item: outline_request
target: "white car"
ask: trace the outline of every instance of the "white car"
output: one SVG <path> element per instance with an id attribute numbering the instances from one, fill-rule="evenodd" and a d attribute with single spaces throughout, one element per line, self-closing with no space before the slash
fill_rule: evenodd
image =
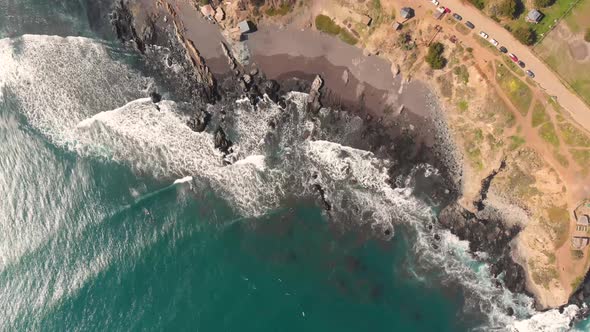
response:
<path id="1" fill-rule="evenodd" d="M 435 4 L 433 5 L 438 6 L 439 5 L 439 1 L 435 0 L 431 0 L 432 4 Z"/>
<path id="2" fill-rule="evenodd" d="M 499 44 L 498 41 L 494 40 L 496 39 L 491 39 L 490 42 L 491 43 L 495 46 L 498 47 Z"/>
<path id="3" fill-rule="evenodd" d="M 489 37 L 488 34 L 484 33 L 486 32 L 480 31 L 479 35 L 483 38 L 486 39 Z"/>

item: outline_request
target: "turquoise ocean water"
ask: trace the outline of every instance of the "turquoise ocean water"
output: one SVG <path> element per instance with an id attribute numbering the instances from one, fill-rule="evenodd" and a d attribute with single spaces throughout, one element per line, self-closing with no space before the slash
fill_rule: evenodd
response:
<path id="1" fill-rule="evenodd" d="M 0 330 L 93 331 L 408 331 L 465 331 L 486 325 L 486 313 L 474 308 L 473 291 L 448 275 L 448 270 L 424 263 L 415 249 L 419 236 L 411 226 L 396 227 L 396 237 L 389 241 L 374 240 L 362 232 L 343 232 L 329 223 L 320 209 L 309 202 L 297 201 L 273 209 L 258 217 L 248 217 L 230 207 L 231 201 L 205 186 L 196 189 L 188 182 L 173 184 L 173 178 L 156 176 L 112 159 L 78 153 L 54 137 L 56 123 L 40 121 L 37 114 L 25 108 L 40 104 L 17 95 L 16 88 L 4 90 L 0 110 L 0 326 Z M 0 0 L 0 36 L 11 40 L 0 45 L 5 48 L 18 48 L 22 34 L 96 37 L 87 18 L 87 5 L 82 1 Z M 91 111 L 91 115 L 120 106 L 140 96 L 131 93 Z M 58 101 L 59 87 L 43 94 L 49 99 Z M 106 91 L 88 89 L 79 93 L 83 96 L 100 95 Z M 472 262 L 466 268 L 476 274 L 485 267 Z M 87 106 L 98 102 L 91 97 L 84 97 Z M 20 77 L 33 80 L 23 71 Z M 67 122 L 67 116 L 56 121 Z"/>

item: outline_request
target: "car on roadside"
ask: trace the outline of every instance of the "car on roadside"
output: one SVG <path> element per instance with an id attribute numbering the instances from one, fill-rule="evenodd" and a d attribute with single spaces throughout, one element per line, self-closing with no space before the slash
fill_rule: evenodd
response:
<path id="1" fill-rule="evenodd" d="M 446 7 L 445 7 L 444 11 L 445 15 L 447 13 L 451 13 L 451 12 L 450 8 Z"/>
<path id="2" fill-rule="evenodd" d="M 473 29 L 475 28 L 474 24 L 472 22 L 468 21 L 466 21 L 465 24 L 468 28 Z"/>
<path id="3" fill-rule="evenodd" d="M 521 68 L 525 68 L 526 64 L 522 61 L 520 59 L 517 63 Z"/>
<path id="4" fill-rule="evenodd" d="M 502 53 L 507 53 L 508 51 L 506 47 L 502 46 L 499 48 L 499 51 Z"/>
<path id="5" fill-rule="evenodd" d="M 452 16 L 458 21 L 461 21 L 462 20 L 462 16 L 456 13 L 455 12 Z"/>
<path id="6" fill-rule="evenodd" d="M 497 47 L 499 44 L 495 39 L 492 39 L 491 38 L 490 43 Z"/>
<path id="7" fill-rule="evenodd" d="M 439 1 L 435 0 L 431 0 L 431 3 L 435 5 L 436 6 L 438 6 L 439 5 Z"/>
<path id="8" fill-rule="evenodd" d="M 511 60 L 516 63 L 518 62 L 518 60 L 517 56 L 511 53 L 508 54 L 508 55 Z"/>
<path id="9" fill-rule="evenodd" d="M 483 31 L 480 31 L 479 35 L 483 38 L 486 39 L 490 36 L 489 35 Z"/>
<path id="10" fill-rule="evenodd" d="M 530 70 L 526 70 L 526 73 L 529 77 L 534 78 L 535 76 L 535 74 Z"/>

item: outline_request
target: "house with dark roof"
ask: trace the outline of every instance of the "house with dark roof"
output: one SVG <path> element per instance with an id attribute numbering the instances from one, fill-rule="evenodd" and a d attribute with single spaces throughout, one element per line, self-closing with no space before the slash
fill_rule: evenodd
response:
<path id="1" fill-rule="evenodd" d="M 540 22 L 544 16 L 542 13 L 535 9 L 533 9 L 528 13 L 526 17 L 526 21 L 531 23 L 535 23 L 535 24 Z"/>
<path id="2" fill-rule="evenodd" d="M 405 19 L 409 19 L 413 17 L 414 15 L 414 11 L 412 8 L 408 7 L 405 7 L 401 9 L 401 17 Z"/>

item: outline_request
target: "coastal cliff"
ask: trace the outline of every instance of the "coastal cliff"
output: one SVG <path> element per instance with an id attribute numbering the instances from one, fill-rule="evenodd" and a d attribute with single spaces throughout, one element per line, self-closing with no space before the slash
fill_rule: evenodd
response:
<path id="1" fill-rule="evenodd" d="M 417 47 L 409 47 L 405 41 L 385 42 L 381 25 L 364 38 L 360 36 L 367 55 L 379 53 L 393 59 L 392 72 L 430 82 L 447 112 L 444 117 L 448 126 L 453 147 L 459 149 L 462 161 L 441 160 L 440 155 L 448 153 L 418 143 L 421 133 L 398 132 L 395 128 L 409 127 L 416 118 L 401 111 L 397 117 L 386 114 L 377 115 L 368 107 L 360 113 L 368 129 L 363 132 L 363 142 L 355 142 L 379 155 L 408 158 L 415 163 L 430 163 L 443 173 L 444 183 L 440 184 L 441 192 L 431 191 L 428 198 L 442 208 L 438 223 L 462 239 L 469 240 L 471 252 L 486 252 L 493 276 L 503 275 L 504 286 L 514 292 L 533 294 L 540 308 L 556 307 L 566 303 L 570 294 L 581 284 L 570 283 L 585 269 L 573 266 L 566 256 L 570 254 L 568 246 L 559 254 L 554 253 L 566 245 L 569 219 L 566 215 L 571 200 L 559 164 L 540 155 L 538 145 L 521 142 L 527 137 L 517 125 L 518 113 L 502 95 L 491 88 L 489 68 L 479 68 L 466 48 L 448 43 L 447 56 L 463 60 L 468 66 L 454 65 L 459 70 L 434 72 L 419 60 L 423 54 Z M 114 17 L 114 25 L 120 40 L 132 42 L 141 53 L 149 53 L 145 45 L 164 45 L 173 50 L 179 48 L 190 69 L 182 72 L 189 77 L 186 92 L 204 110 L 206 103 L 247 92 L 251 100 L 261 100 L 265 93 L 278 102 L 282 92 L 294 88 L 308 93 L 312 77 L 308 77 L 308 82 L 276 81 L 263 78 L 263 73 L 251 72 L 231 58 L 227 58 L 228 70 L 216 77 L 209 69 L 195 42 L 184 35 L 184 26 L 173 6 L 165 1 L 157 1 L 151 14 L 133 14 L 133 6 L 121 1 Z M 249 3 L 238 1 L 225 11 L 228 20 L 221 24 L 229 29 L 233 23 L 252 14 L 261 22 L 264 18 L 254 10 L 292 6 L 291 2 L 259 4 L 252 7 Z M 314 109 L 319 109 L 319 103 L 330 106 L 336 92 L 328 87 L 318 88 L 313 91 L 323 91 L 319 98 L 314 98 Z M 319 204 L 330 210 L 331 206 L 321 187 L 316 187 Z M 391 179 L 399 178 L 407 170 L 391 168 Z M 219 145 L 229 154 L 230 144 L 222 134 Z M 416 23 L 414 28 L 432 32 L 432 25 Z M 386 140 L 398 140 L 396 150 L 387 146 Z M 419 40 L 408 30 L 404 30 L 404 36 L 410 35 L 409 40 Z M 297 22 L 297 12 L 284 20 Z M 499 70 L 495 62 L 489 66 L 495 75 Z M 197 127 L 202 129 L 208 124 L 200 119 Z M 454 163 L 461 163 L 460 172 L 454 171 Z M 577 294 L 570 303 L 579 303 L 581 297 Z M 201 111 L 195 118 L 206 119 Z M 224 54 L 231 54 L 223 43 Z"/>

